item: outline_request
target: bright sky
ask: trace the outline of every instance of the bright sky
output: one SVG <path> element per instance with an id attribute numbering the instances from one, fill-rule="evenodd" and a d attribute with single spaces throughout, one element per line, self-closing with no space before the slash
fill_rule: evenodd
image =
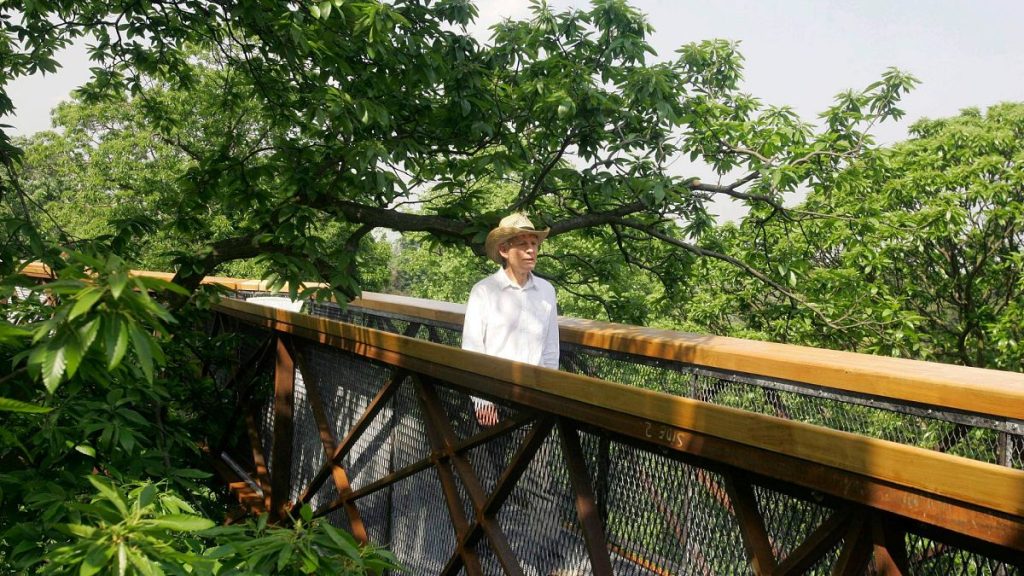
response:
<path id="1" fill-rule="evenodd" d="M 713 2 L 692 0 L 632 0 L 632 4 L 647 15 L 656 29 L 651 41 L 660 58 L 673 58 L 675 49 L 686 43 L 713 38 L 738 39 L 745 62 L 744 89 L 769 104 L 791 106 L 806 120 L 811 121 L 832 102 L 834 95 L 849 88 L 862 88 L 879 78 L 884 70 L 892 65 L 914 74 L 923 83 L 902 101 L 908 116 L 903 122 L 880 126 L 875 133 L 881 143 L 891 143 L 905 138 L 907 125 L 919 118 L 952 116 L 964 107 L 985 107 L 1004 101 L 1024 101 L 1024 3 L 1020 0 L 836 0 L 717 0 Z M 0 119 L 0 123 L 14 125 L 13 134 L 28 134 L 49 127 L 49 110 L 88 77 L 88 66 L 82 46 L 69 53 L 63 70 L 55 76 L 20 79 L 11 86 L 11 94 L 18 109 L 15 116 Z M 529 0 L 476 0 L 481 14 L 474 32 L 484 41 L 488 36 L 487 27 L 504 17 L 529 17 Z M 558 9 L 589 6 L 584 0 L 553 0 L 549 3 Z"/>
<path id="2" fill-rule="evenodd" d="M 745 58 L 744 90 L 773 105 L 791 105 L 805 120 L 812 120 L 830 104 L 837 93 L 850 88 L 861 89 L 877 79 L 889 67 L 896 67 L 915 75 L 923 83 L 902 101 L 908 118 L 897 126 L 884 126 L 875 133 L 882 142 L 889 143 L 905 138 L 907 125 L 918 118 L 952 116 L 964 107 L 985 107 L 1004 101 L 1024 101 L 1024 3 L 1019 0 L 857 0 L 833 1 L 811 0 L 716 0 L 712 2 L 692 0 L 634 0 L 630 3 L 646 15 L 656 29 L 651 41 L 660 58 L 673 59 L 675 49 L 684 44 L 714 37 L 740 41 L 740 50 Z M 504 16 L 528 17 L 529 0 L 491 0 L 479 3 L 481 21 L 492 22 Z M 588 7 L 582 0 L 551 0 L 550 5 L 558 7 Z"/>

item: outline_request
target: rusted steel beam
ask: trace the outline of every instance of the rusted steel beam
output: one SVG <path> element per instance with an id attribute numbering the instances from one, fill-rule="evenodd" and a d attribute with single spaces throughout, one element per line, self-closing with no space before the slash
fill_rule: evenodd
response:
<path id="1" fill-rule="evenodd" d="M 310 378 L 305 357 L 298 348 L 294 348 L 293 354 L 306 387 L 308 402 L 313 414 L 325 455 L 328 459 L 336 450 L 336 441 L 332 427 L 328 419 L 323 403 L 319 382 L 314 378 Z M 353 536 L 364 544 L 369 543 L 369 537 L 364 523 L 358 509 L 349 497 L 351 486 L 346 471 L 338 464 L 334 464 L 331 469 L 332 477 L 342 505 L 345 510 Z"/>
<path id="2" fill-rule="evenodd" d="M 390 486 L 402 480 L 431 467 L 440 456 L 432 451 L 426 457 L 360 488 L 351 491 L 347 499 L 353 502 Z M 340 497 L 328 506 L 316 512 L 318 516 L 326 515 L 342 506 L 344 503 Z"/>
<path id="3" fill-rule="evenodd" d="M 262 446 L 262 441 L 255 417 L 250 409 L 246 414 L 246 430 L 248 435 L 252 456 L 252 460 L 255 470 L 255 477 L 258 482 L 264 498 L 263 509 L 270 511 L 272 491 L 271 481 Z"/>
<path id="4" fill-rule="evenodd" d="M 609 544 L 609 550 L 626 560 L 642 568 L 646 573 L 650 573 L 656 576 L 672 576 L 678 573 L 664 568 L 647 558 L 645 558 L 623 547 L 613 544 Z"/>
<path id="5" fill-rule="evenodd" d="M 561 418 L 558 423 L 569 479 L 575 495 L 574 501 L 581 529 L 582 530 L 593 572 L 596 576 L 612 576 L 613 572 L 608 549 L 608 543 L 603 523 L 600 516 L 583 455 L 577 430 Z"/>
<path id="6" fill-rule="evenodd" d="M 853 511 L 853 516 L 847 527 L 843 541 L 843 546 L 838 560 L 832 570 L 833 576 L 860 576 L 865 573 L 871 559 L 872 543 L 871 527 L 868 518 L 868 511 L 863 509 Z"/>
<path id="7" fill-rule="evenodd" d="M 388 401 L 400 387 L 401 383 L 409 374 L 405 371 L 398 368 L 390 379 L 381 389 L 367 407 L 363 414 L 338 446 L 328 460 L 311 480 L 309 485 L 303 491 L 293 510 L 295 514 L 302 504 L 308 502 L 331 474 L 334 467 L 344 458 L 376 416 L 386 405 Z"/>
<path id="8" fill-rule="evenodd" d="M 906 533 L 899 519 L 888 518 L 879 513 L 873 513 L 870 520 L 874 547 L 874 576 L 904 576 L 909 574 L 909 568 L 906 544 Z"/>
<path id="9" fill-rule="evenodd" d="M 483 508 L 483 515 L 490 518 L 499 511 L 501 507 L 507 500 L 555 425 L 552 417 L 540 416 L 510 459 L 509 463 L 501 473 L 492 492 Z"/>
<path id="10" fill-rule="evenodd" d="M 805 541 L 798 546 L 784 559 L 778 565 L 773 573 L 779 576 L 798 576 L 804 574 L 815 565 L 840 542 L 850 521 L 852 510 L 848 507 L 834 512 L 807 537 Z"/>
<path id="11" fill-rule="evenodd" d="M 289 493 L 292 474 L 292 461 L 294 430 L 295 366 L 290 347 L 287 343 L 287 336 L 278 336 L 276 347 L 274 382 L 273 430 L 271 454 L 271 483 L 272 495 L 269 509 L 272 520 L 284 520 L 288 515 L 286 499 Z"/>
<path id="12" fill-rule="evenodd" d="M 747 479 L 736 473 L 731 473 L 724 476 L 725 488 L 734 514 L 738 522 L 743 543 L 754 574 L 759 576 L 772 574 L 777 567 L 777 561 L 764 524 L 764 520 L 759 510 L 752 486 Z"/>
<path id="13" fill-rule="evenodd" d="M 457 542 L 455 553 L 462 561 L 462 566 L 472 576 L 483 574 L 476 548 L 459 545 L 469 528 L 469 521 L 465 515 L 450 462 L 451 452 L 444 439 L 444 435 L 438 428 L 444 419 L 437 416 L 436 411 L 443 412 L 432 390 L 423 384 L 419 379 L 415 379 L 415 387 L 425 418 L 425 430 L 433 451 L 432 459 L 440 481 Z"/>
<path id="14" fill-rule="evenodd" d="M 464 453 L 471 449 L 497 437 L 506 434 L 527 424 L 536 417 L 536 413 L 528 411 L 523 412 L 504 420 L 482 432 L 459 442 L 454 445 L 454 453 Z M 351 492 L 348 499 L 355 501 L 404 479 L 433 465 L 432 458 L 440 458 L 442 454 L 428 454 L 426 457 L 358 489 Z M 317 515 L 325 515 L 341 507 L 342 501 L 338 499 L 326 508 L 317 511 Z"/>
<path id="15" fill-rule="evenodd" d="M 482 510 L 470 524 L 466 532 L 459 541 L 461 547 L 473 547 L 484 534 L 483 527 L 496 525 L 495 515 L 508 498 L 519 479 L 550 433 L 555 421 L 549 417 L 543 417 L 532 426 L 496 483 L 494 492 L 488 496 Z M 462 566 L 462 559 L 457 552 L 445 565 L 439 574 L 457 574 Z M 468 443 L 462 443 L 453 450 L 453 454 L 461 454 Z M 441 458 L 443 454 L 434 454 L 433 458 Z M 368 491 L 370 486 L 358 492 Z M 379 490 L 383 486 L 375 488 Z"/>
<path id="16" fill-rule="evenodd" d="M 495 518 L 482 514 L 487 497 L 471 464 L 466 456 L 455 451 L 457 440 L 432 384 L 417 376 L 414 377 L 416 390 L 428 424 L 428 428 L 434 435 L 432 440 L 435 450 L 440 450 L 457 473 L 476 513 L 476 521 L 488 538 L 491 548 L 506 574 L 513 576 L 519 576 L 525 574 Z M 458 541 L 457 550 L 461 551 L 474 548 L 463 545 L 470 530 L 468 522 L 456 535 Z M 459 508 L 461 513 L 461 500 L 459 500 Z"/>
<path id="17" fill-rule="evenodd" d="M 495 439 L 501 436 L 507 435 L 520 428 L 538 419 L 540 415 L 536 411 L 525 409 L 516 414 L 505 418 L 504 418 L 494 425 L 486 428 L 482 431 L 454 444 L 453 450 L 458 453 L 462 453 L 466 452 Z"/>

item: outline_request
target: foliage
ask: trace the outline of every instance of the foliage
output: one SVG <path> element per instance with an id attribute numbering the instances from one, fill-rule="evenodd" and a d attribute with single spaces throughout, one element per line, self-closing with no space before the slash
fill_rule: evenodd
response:
<path id="1" fill-rule="evenodd" d="M 0 308 L 0 315 L 19 319 L 17 325 L 5 324 L 0 350 L 15 363 L 0 382 L 5 397 L 0 407 L 0 573 L 246 574 L 255 573 L 309 573 L 310 559 L 299 550 L 318 552 L 314 570 L 346 566 L 350 574 L 374 573 L 395 563 L 385 551 L 355 545 L 351 539 L 308 519 L 292 528 L 244 527 L 206 532 L 224 514 L 223 487 L 208 472 L 196 445 L 220 434 L 217 423 L 230 408 L 197 363 L 196 350 L 211 359 L 219 343 L 191 325 L 183 326 L 149 294 L 181 289 L 151 278 L 128 278 L 124 262 L 111 255 L 105 262 L 82 254 L 70 254 L 66 276 L 31 291 L 13 291 Z M 199 309 L 183 309 L 183 315 L 201 326 L 205 317 Z M 252 559 L 270 558 L 272 569 Z M 281 550 L 281 543 L 295 544 L 301 548 Z"/>
<path id="2" fill-rule="evenodd" d="M 156 485 L 147 483 L 129 488 L 126 492 L 98 476 L 87 476 L 97 493 L 89 502 L 73 505 L 68 522 L 58 527 L 70 537 L 68 542 L 51 546 L 44 557 L 37 560 L 43 567 L 41 573 L 63 574 L 73 571 L 86 576 L 98 573 L 135 574 L 171 574 L 210 573 L 210 562 L 196 553 L 199 543 L 193 534 L 213 526 L 211 521 L 195 514 L 195 510 L 171 493 L 159 491 Z"/>
<path id="3" fill-rule="evenodd" d="M 184 346 L 191 336 L 150 293 L 181 289 L 152 278 L 128 278 L 126 263 L 112 253 L 103 259 L 81 253 L 67 253 L 68 265 L 59 279 L 29 290 L 28 280 L 12 275 L 4 279 L 5 297 L 0 307 L 5 333 L 15 337 L 0 339 L 0 351 L 5 359 L 5 374 L 0 381 L 0 393 L 18 409 L 0 413 L 0 558 L 0 573 L 46 570 L 60 571 L 59 562 L 96 561 L 87 545 L 91 538 L 107 538 L 110 534 L 67 528 L 101 512 L 88 506 L 119 507 L 111 503 L 84 504 L 104 477 L 133 490 L 153 481 L 184 496 L 174 496 L 178 511 L 198 507 L 207 515 L 220 508 L 213 491 L 203 485 L 209 474 L 196 469 L 203 467 L 191 428 L 196 420 L 204 420 L 203 404 L 191 402 L 209 383 L 195 375 L 195 365 Z M 148 490 L 133 495 L 148 502 Z M 52 558 L 46 549 L 63 546 Z M 177 339 L 168 338 L 172 329 L 177 330 Z"/>
<path id="4" fill-rule="evenodd" d="M 113 98 L 91 104 L 79 98 L 59 106 L 52 117 L 57 131 L 43 132 L 21 142 L 25 153 L 21 183 L 32 205 L 38 209 L 40 229 L 49 239 L 78 244 L 108 237 L 119 230 L 131 229 L 134 239 L 118 252 L 136 268 L 155 270 L 172 269 L 175 261 L 208 251 L 209 245 L 245 231 L 247 204 L 235 202 L 222 203 L 214 199 L 198 207 L 189 192 L 193 186 L 186 179 L 196 165 L 197 150 L 208 145 L 215 135 L 228 132 L 220 106 L 225 98 L 246 98 L 223 72 L 215 70 L 216 62 L 199 62 L 192 67 L 197 81 L 185 92 L 159 82 L 147 87 L 139 98 Z M 217 274 L 251 278 L 268 277 L 273 262 L 271 246 L 258 257 L 228 261 L 217 268 Z M 321 217 L 306 232 L 308 246 L 342 246 L 352 227 Z M 372 263 L 359 279 L 371 289 L 380 283 L 371 276 L 380 269 L 372 264 L 380 255 L 379 242 L 369 238 L 360 244 L 359 258 Z M 253 122 L 231 128 L 252 133 L 266 132 L 268 128 Z M 188 127 L 168 134 L 161 133 L 159 125 L 170 123 Z M 305 279 L 315 280 L 315 274 L 299 271 Z M 343 266 L 339 258 L 331 264 Z"/>
<path id="5" fill-rule="evenodd" d="M 154 154 L 161 166 L 157 179 L 110 166 L 117 186 L 172 196 L 144 204 L 152 211 L 175 210 L 158 228 L 188 233 L 192 245 L 176 254 L 177 282 L 188 287 L 225 262 L 260 256 L 284 280 L 322 279 L 348 298 L 359 290 L 358 261 L 345 257 L 378 227 L 401 232 L 426 232 L 438 241 L 466 245 L 480 256 L 485 233 L 506 212 L 522 208 L 552 227 L 552 237 L 574 233 L 618 247 L 617 264 L 650 269 L 669 291 L 693 256 L 724 256 L 703 240 L 714 223 L 705 206 L 711 196 L 726 195 L 773 208 L 787 191 L 832 180 L 839 169 L 868 150 L 871 125 L 900 114 L 898 99 L 915 81 L 893 70 L 862 91 L 843 94 L 825 114 L 824 128 L 815 131 L 786 108 L 770 108 L 740 91 L 742 58 L 732 43 L 709 41 L 683 46 L 674 60 L 648 63 L 650 24 L 622 0 L 600 0 L 588 10 L 551 11 L 542 1 L 534 4 L 531 20 L 497 24 L 489 45 L 480 45 L 462 29 L 476 14 L 469 2 L 208 3 L 198 0 L 180 0 L 158 5 L 70 1 L 34 3 L 18 18 L 3 19 L 8 76 L 55 68 L 54 51 L 79 35 L 93 34 L 94 79 L 81 90 L 81 97 L 132 109 L 132 124 L 143 125 L 134 153 Z M 668 167 L 681 155 L 708 165 L 706 177 L 672 175 Z M 25 196 L 15 170 L 22 151 L 9 146 L 4 154 L 10 193 Z M 565 279 L 576 284 L 602 284 L 605 265 L 590 271 L 575 266 Z M 508 203 L 496 207 L 487 199 L 487 183 L 508 183 L 516 192 Z M 327 221 L 348 222 L 338 241 L 323 242 L 313 233 Z M 408 212 L 426 189 L 433 193 L 430 208 Z M 69 147 L 80 155 L 91 147 L 81 140 Z"/>
<path id="6" fill-rule="evenodd" d="M 302 508 L 302 517 L 290 527 L 267 525 L 267 515 L 238 524 L 217 527 L 164 485 L 148 482 L 119 486 L 100 476 L 90 474 L 87 478 L 94 490 L 88 501 L 71 503 L 62 522 L 54 524 L 51 542 L 45 549 L 26 546 L 16 547 L 10 559 L 11 566 L 21 569 L 35 569 L 42 574 L 114 574 L 137 575 L 171 574 L 220 575 L 277 574 L 281 575 L 326 573 L 343 575 L 380 574 L 383 570 L 401 570 L 394 556 L 385 550 L 360 544 L 350 535 L 321 520 L 313 520 L 309 505 Z"/>
<path id="7" fill-rule="evenodd" d="M 741 228 L 729 227 L 719 232 L 731 251 L 751 266 L 768 271 L 777 282 L 797 287 L 830 322 L 826 323 L 795 301 L 769 293 L 728 267 L 713 267 L 704 275 L 706 288 L 698 298 L 702 303 L 686 312 L 692 320 L 713 326 L 719 334 L 750 330 L 769 339 L 994 368 L 1017 369 L 1021 366 L 1022 286 L 1024 197 L 1021 137 L 1024 133 L 1024 104 L 1001 104 L 986 111 L 966 110 L 955 118 L 920 121 L 913 126 L 913 138 L 852 167 L 829 186 L 813 190 L 804 203 L 785 217 L 747 221 Z"/>
<path id="8" fill-rule="evenodd" d="M 323 519 L 314 519 L 309 504 L 302 506 L 299 519 L 287 528 L 268 524 L 266 515 L 246 523 L 215 528 L 205 531 L 203 535 L 216 538 L 220 545 L 209 550 L 207 558 L 218 561 L 221 568 L 217 573 L 226 576 L 237 574 L 277 574 L 281 575 L 326 574 L 348 575 L 367 574 L 379 574 L 386 570 L 401 570 L 400 566 L 394 556 L 386 550 L 369 546 L 360 546 L 351 534 L 335 528 Z"/>

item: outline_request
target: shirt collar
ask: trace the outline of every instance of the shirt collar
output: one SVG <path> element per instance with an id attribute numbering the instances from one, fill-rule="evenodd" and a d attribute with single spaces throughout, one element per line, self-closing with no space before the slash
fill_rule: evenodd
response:
<path id="1" fill-rule="evenodd" d="M 506 289 L 510 288 L 515 289 L 528 290 L 535 289 L 536 285 L 534 281 L 534 276 L 531 272 L 524 286 L 521 287 L 514 282 L 506 273 L 504 268 L 500 268 L 496 274 L 502 289 Z"/>

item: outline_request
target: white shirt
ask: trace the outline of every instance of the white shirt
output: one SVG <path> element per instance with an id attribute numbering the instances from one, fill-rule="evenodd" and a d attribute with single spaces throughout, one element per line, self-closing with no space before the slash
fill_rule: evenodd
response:
<path id="1" fill-rule="evenodd" d="M 557 369 L 559 358 L 559 337 L 555 289 L 549 282 L 531 273 L 525 285 L 521 287 L 509 278 L 504 269 L 499 269 L 496 273 L 483 279 L 473 287 L 467 305 L 462 336 L 462 348 L 516 361 Z"/>

